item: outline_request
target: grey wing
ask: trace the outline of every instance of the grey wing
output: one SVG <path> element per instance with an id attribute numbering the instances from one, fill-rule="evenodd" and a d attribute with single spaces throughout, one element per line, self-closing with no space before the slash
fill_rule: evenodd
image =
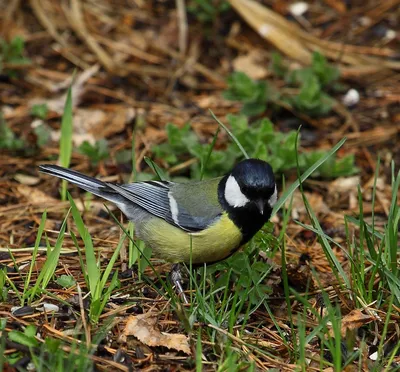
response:
<path id="1" fill-rule="evenodd" d="M 212 180 L 179 184 L 174 184 L 169 192 L 170 204 L 174 204 L 174 208 L 171 208 L 172 213 L 172 217 L 175 223 L 185 229 L 192 231 L 199 231 L 205 229 L 221 216 L 223 210 L 218 200 L 218 186 L 220 179 L 212 179 Z"/>
<path id="2" fill-rule="evenodd" d="M 182 229 L 189 232 L 194 232 L 202 230 L 208 227 L 223 211 L 219 208 L 205 208 L 204 200 L 199 194 L 191 192 L 185 195 L 181 195 L 181 198 L 176 197 L 176 193 L 177 189 L 185 189 L 184 184 L 176 184 L 171 182 L 159 181 L 149 181 L 122 185 L 106 184 L 111 188 L 130 201 L 153 215 L 163 219 L 169 223 Z M 192 205 L 195 213 L 190 213 L 186 207 L 188 205 Z M 130 219 L 128 208 L 125 208 L 124 212 Z M 135 216 L 132 216 L 133 221 Z"/>

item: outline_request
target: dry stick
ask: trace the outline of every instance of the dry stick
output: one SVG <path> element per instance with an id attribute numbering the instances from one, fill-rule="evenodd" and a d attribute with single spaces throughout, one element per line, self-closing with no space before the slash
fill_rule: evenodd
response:
<path id="1" fill-rule="evenodd" d="M 197 44 L 192 42 L 190 50 L 187 57 L 186 57 L 181 66 L 178 67 L 172 75 L 172 76 L 168 85 L 165 91 L 165 96 L 169 97 L 174 88 L 176 81 L 181 77 L 188 71 L 190 71 L 197 61 L 199 56 L 199 52 L 197 47 L 196 49 Z"/>
<path id="2" fill-rule="evenodd" d="M 39 0 L 30 0 L 30 4 L 38 20 L 51 36 L 55 40 L 61 45 L 61 48 L 59 47 L 54 48 L 55 50 L 75 65 L 83 69 L 87 69 L 91 66 L 85 62 L 75 55 L 68 51 L 68 47 L 65 41 L 58 32 L 55 26 L 48 17 L 46 13 L 42 8 Z"/>
<path id="3" fill-rule="evenodd" d="M 88 349 L 90 348 L 91 344 L 91 339 L 90 326 L 88 325 L 86 321 L 85 310 L 84 308 L 82 294 L 81 289 L 79 284 L 77 284 L 77 288 L 79 301 L 81 316 L 82 320 L 82 324 L 84 328 L 86 336 L 86 344 Z"/>
<path id="4" fill-rule="evenodd" d="M 381 3 L 373 9 L 367 12 L 365 15 L 370 21 L 368 25 L 362 26 L 352 31 L 353 35 L 357 35 L 361 33 L 374 26 L 383 19 L 386 14 L 387 11 L 393 7 L 399 5 L 400 1 L 398 0 L 388 1 L 386 0 Z"/>
<path id="5" fill-rule="evenodd" d="M 100 62 L 107 70 L 111 72 L 115 71 L 115 64 L 113 60 L 97 42 L 93 36 L 88 31 L 85 24 L 81 5 L 80 0 L 71 0 L 71 7 L 68 9 L 64 9 L 65 14 L 67 19 L 79 38 L 83 40 L 91 51 L 96 55 Z"/>
<path id="6" fill-rule="evenodd" d="M 56 337 L 65 341 L 73 343 L 82 344 L 82 341 L 66 335 L 51 326 L 47 324 L 44 324 L 43 327 L 44 328 Z M 123 371 L 128 371 L 127 367 L 121 364 L 108 359 L 104 359 L 100 357 L 93 355 L 88 355 L 88 358 L 96 362 L 100 362 L 108 364 L 114 368 L 118 368 Z M 71 353 L 72 352 L 78 356 L 80 352 L 79 350 L 75 350 L 68 346 L 63 346 L 62 349 L 67 352 Z M 93 348 L 97 347 L 97 345 L 91 344 L 90 346 Z M 14 318 L 16 319 L 21 322 L 20 318 Z M 30 323 L 26 323 L 27 326 Z"/>
<path id="7" fill-rule="evenodd" d="M 244 341 L 240 338 L 232 334 L 227 331 L 216 326 L 212 324 L 208 324 L 207 326 L 214 329 L 223 334 L 227 336 L 231 339 L 235 341 L 239 344 L 242 345 L 246 345 L 246 342 Z M 291 366 L 285 363 L 276 360 L 265 354 L 260 353 L 256 346 L 253 350 L 258 353 L 262 355 L 265 359 L 269 360 L 269 361 L 279 365 L 282 368 L 287 368 L 287 370 L 293 370 L 293 365 Z"/>
<path id="8" fill-rule="evenodd" d="M 12 0 L 6 9 L 5 14 L 3 20 L 3 24 L 1 28 L 1 33 L 2 35 L 6 35 L 6 30 L 10 30 L 10 26 L 12 19 L 14 13 L 15 13 L 19 6 L 20 0 Z"/>
<path id="9" fill-rule="evenodd" d="M 225 88 L 226 86 L 225 79 L 220 75 L 212 71 L 200 63 L 196 62 L 192 67 L 196 71 L 201 74 L 208 79 L 213 82 L 221 88 Z M 180 55 L 179 53 L 165 45 L 162 44 L 156 40 L 152 40 L 152 47 L 170 56 L 171 57 L 181 61 L 185 59 L 185 57 Z"/>
<path id="10" fill-rule="evenodd" d="M 367 48 L 321 40 L 306 32 L 296 25 L 288 21 L 278 14 L 270 10 L 264 6 L 252 0 L 230 0 L 231 4 L 241 15 L 258 33 L 271 42 L 285 53 L 295 59 L 307 64 L 311 62 L 311 55 L 310 50 L 320 50 L 330 58 L 336 59 L 341 51 L 344 51 L 342 61 L 354 65 L 372 65 L 395 69 L 400 69 L 400 63 L 398 62 L 372 56 L 365 56 L 365 54 L 372 54 L 376 49 Z M 389 56 L 395 53 L 389 50 Z"/>
<path id="11" fill-rule="evenodd" d="M 93 35 L 100 43 L 105 45 L 110 48 L 123 53 L 143 60 L 147 62 L 157 64 L 162 63 L 164 58 L 162 58 L 159 56 L 153 55 L 144 51 L 140 49 L 136 46 L 132 44 L 127 44 L 110 39 L 100 35 Z"/>
<path id="12" fill-rule="evenodd" d="M 186 53 L 188 41 L 188 28 L 186 12 L 185 4 L 185 0 L 176 0 L 177 13 L 178 17 L 179 35 L 179 46 L 181 55 L 184 56 Z"/>

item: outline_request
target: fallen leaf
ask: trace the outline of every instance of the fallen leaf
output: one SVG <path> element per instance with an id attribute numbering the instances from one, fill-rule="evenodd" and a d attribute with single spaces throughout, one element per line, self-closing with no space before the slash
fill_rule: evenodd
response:
<path id="1" fill-rule="evenodd" d="M 135 116 L 135 111 L 131 108 L 127 108 L 121 105 L 113 106 L 112 110 L 106 110 L 79 108 L 75 109 L 73 119 L 73 129 L 72 140 L 75 146 L 79 147 L 82 143 L 86 141 L 93 145 L 94 145 L 97 140 L 111 136 L 124 130 L 125 126 L 128 122 L 132 121 Z M 51 139 L 57 142 L 60 140 L 61 132 L 60 130 L 55 130 L 51 132 Z"/>
<path id="2" fill-rule="evenodd" d="M 343 338 L 346 337 L 347 332 L 355 330 L 375 320 L 375 316 L 364 314 L 360 309 L 354 309 L 348 314 L 342 318 L 341 325 L 341 335 Z M 333 338 L 334 334 L 333 329 L 330 330 L 330 334 Z"/>
<path id="3" fill-rule="evenodd" d="M 312 275 L 311 268 L 307 265 L 293 264 L 289 263 L 287 266 L 287 274 L 290 285 L 298 291 L 304 292 L 305 291 L 312 291 L 316 289 L 316 284 Z"/>
<path id="4" fill-rule="evenodd" d="M 304 192 L 305 195 L 313 211 L 317 214 L 325 214 L 329 213 L 330 209 L 325 203 L 322 196 L 316 192 L 312 193 Z M 301 215 L 306 214 L 306 209 L 303 200 L 302 196 L 299 190 L 296 190 L 293 195 L 292 209 L 291 213 L 293 219 L 299 219 Z M 290 201 L 289 199 L 286 203 L 286 207 L 289 207 Z"/>
<path id="5" fill-rule="evenodd" d="M 17 191 L 23 196 L 32 204 L 44 204 L 48 205 L 49 204 L 53 205 L 58 202 L 57 201 L 56 199 L 50 196 L 46 193 L 36 188 L 21 184 L 17 186 Z"/>
<path id="6" fill-rule="evenodd" d="M 267 65 L 265 56 L 263 52 L 257 49 L 251 50 L 248 54 L 239 56 L 233 60 L 233 67 L 235 71 L 240 71 L 246 73 L 251 79 L 258 80 L 264 78 L 268 75 L 268 71 L 266 67 Z"/>
<path id="7" fill-rule="evenodd" d="M 358 197 L 357 195 L 358 185 L 360 185 L 360 176 L 354 176 L 352 177 L 340 177 L 332 182 L 330 184 L 328 188 L 329 195 L 336 199 L 338 199 L 343 194 L 348 196 L 348 207 L 351 211 L 358 207 Z"/>
<path id="8" fill-rule="evenodd" d="M 148 346 L 162 346 L 184 352 L 187 354 L 191 354 L 190 347 L 188 341 L 188 337 L 182 334 L 173 334 L 161 332 L 157 327 L 158 319 L 154 313 L 149 312 L 147 313 L 129 317 L 123 333 L 120 338 L 120 341 L 126 342 L 128 336 L 135 336 L 140 341 Z"/>
<path id="9" fill-rule="evenodd" d="M 329 188 L 329 193 L 342 193 L 353 192 L 357 192 L 357 186 L 360 185 L 360 177 L 358 176 L 355 176 L 351 177 L 340 177 L 330 183 Z"/>
<path id="10" fill-rule="evenodd" d="M 15 174 L 14 179 L 18 181 L 21 184 L 31 186 L 38 184 L 40 182 L 40 178 L 33 176 L 28 175 L 20 173 L 16 173 L 18 174 Z"/>
<path id="11" fill-rule="evenodd" d="M 87 81 L 99 71 L 100 66 L 96 64 L 77 75 L 76 79 L 71 87 L 72 107 L 75 108 L 81 101 L 82 97 L 86 90 L 86 85 Z M 49 110 L 57 113 L 61 115 L 63 113 L 67 95 L 67 92 L 53 99 L 43 98 L 34 98 L 29 101 L 28 105 L 31 107 L 38 104 L 46 104 Z M 67 78 L 63 84 L 63 88 L 67 88 L 71 83 L 71 78 Z"/>

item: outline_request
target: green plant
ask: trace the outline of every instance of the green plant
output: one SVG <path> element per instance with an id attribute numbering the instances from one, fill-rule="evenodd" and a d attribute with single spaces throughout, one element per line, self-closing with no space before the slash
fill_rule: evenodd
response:
<path id="1" fill-rule="evenodd" d="M 45 104 L 34 104 L 31 108 L 31 114 L 36 117 L 40 119 L 45 120 L 47 116 L 48 112 L 48 108 L 47 104 L 43 103 Z"/>
<path id="2" fill-rule="evenodd" d="M 89 356 L 94 353 L 95 347 L 88 349 L 83 342 L 77 342 L 68 347 L 60 340 L 48 337 L 43 341 L 40 342 L 36 337 L 37 327 L 31 324 L 24 327 L 23 331 L 12 330 L 7 334 L 3 331 L 1 339 L 5 341 L 6 338 L 11 341 L 29 348 L 29 352 L 32 364 L 34 365 L 36 371 L 42 372 L 53 371 L 67 372 L 68 371 L 90 371 L 93 367 L 93 362 Z M 23 351 L 14 353 L 3 358 L 4 353 L 0 359 L 0 362 L 8 361 L 11 365 L 17 362 L 24 357 Z M 100 342 L 97 336 L 94 342 Z"/>
<path id="3" fill-rule="evenodd" d="M 35 244 L 34 252 L 29 271 L 28 276 L 25 281 L 24 293 L 29 294 L 29 301 L 31 302 L 37 294 L 44 290 L 47 286 L 50 281 L 53 277 L 58 264 L 59 259 L 64 238 L 64 234 L 66 229 L 67 219 L 69 212 L 67 214 L 61 226 L 59 234 L 56 242 L 54 248 L 51 247 L 49 242 L 46 237 L 47 253 L 47 257 L 45 262 L 33 287 L 28 290 L 27 288 L 30 283 L 30 279 L 37 253 L 38 248 L 42 234 L 44 229 L 44 225 L 46 218 L 46 213 L 45 211 L 42 217 L 41 223 Z"/>
<path id="4" fill-rule="evenodd" d="M 360 230 L 360 235 L 359 240 L 347 240 L 351 249 L 351 266 L 352 274 L 357 284 L 356 291 L 365 304 L 375 301 L 382 304 L 385 300 L 384 294 L 386 291 L 393 294 L 396 306 L 400 306 L 400 275 L 398 267 L 399 251 L 398 245 L 399 239 L 398 233 L 399 229 L 400 211 L 398 200 L 398 194 L 400 190 L 400 171 L 396 175 L 393 164 L 392 169 L 392 194 L 390 207 L 387 221 L 383 232 L 378 231 L 376 228 L 375 214 L 372 215 L 372 222 L 369 223 L 365 220 L 361 190 L 359 189 L 359 214 L 358 219 L 347 215 L 346 220 L 347 224 L 351 223 L 357 225 Z M 376 201 L 376 187 L 379 169 L 378 165 L 375 177 L 373 190 L 372 207 L 374 208 Z"/>
<path id="5" fill-rule="evenodd" d="M 271 88 L 265 81 L 255 81 L 250 78 L 243 72 L 235 72 L 227 79 L 228 88 L 224 93 L 224 98 L 230 100 L 243 102 L 242 113 L 248 116 L 257 115 L 263 113 L 267 107 L 267 103 L 271 101 L 274 98 L 278 98 L 278 93 Z"/>
<path id="6" fill-rule="evenodd" d="M 45 123 L 44 122 L 39 125 L 34 127 L 34 132 L 36 136 L 36 143 L 38 147 L 43 147 L 49 142 L 51 134 L 51 130 L 49 126 Z"/>
<path id="7" fill-rule="evenodd" d="M 105 139 L 101 139 L 92 144 L 87 141 L 84 141 L 79 147 L 79 152 L 87 156 L 95 166 L 97 164 L 101 161 L 108 158 L 109 156 L 108 144 L 106 140 Z"/>
<path id="8" fill-rule="evenodd" d="M 11 331 L 8 333 L 8 337 L 10 340 L 29 347 L 36 347 L 39 345 L 39 341 L 35 338 L 37 329 L 34 325 L 27 325 L 24 330 L 23 332 L 17 331 Z"/>
<path id="9" fill-rule="evenodd" d="M 47 255 L 46 259 L 34 284 L 32 286 L 31 279 L 32 273 L 35 266 L 40 245 L 42 238 L 47 217 L 46 210 L 42 215 L 35 242 L 33 249 L 28 272 L 26 275 L 19 271 L 18 273 L 23 282 L 23 289 L 21 290 L 19 286 L 16 286 L 13 280 L 9 278 L 6 272 L 2 271 L 0 273 L 0 281 L 5 280 L 12 289 L 23 307 L 27 302 L 29 306 L 37 296 L 46 291 L 46 288 L 53 277 L 58 264 L 59 257 L 61 252 L 66 226 L 66 217 L 61 226 L 59 234 L 54 247 L 51 247 L 49 241 L 46 236 Z M 11 249 L 9 252 L 11 257 L 14 262 L 14 267 L 18 269 L 18 266 L 13 255 Z M 3 293 L 7 290 L 3 287 Z"/>
<path id="10" fill-rule="evenodd" d="M 18 36 L 9 42 L 9 43 L 2 39 L 0 39 L 0 72 L 5 71 L 11 76 L 16 76 L 16 70 L 11 67 L 4 66 L 5 64 L 18 65 L 25 64 L 29 64 L 30 62 L 29 58 L 24 57 L 24 53 L 25 45 L 23 38 Z"/>
<path id="11" fill-rule="evenodd" d="M 303 80 L 301 86 L 300 93 L 294 97 L 290 97 L 288 100 L 298 111 L 304 112 L 312 116 L 319 116 L 324 115 L 330 112 L 334 104 L 334 100 L 328 95 L 322 91 L 322 88 L 316 77 L 311 74 L 308 78 Z"/>
<path id="12" fill-rule="evenodd" d="M 57 276 L 56 283 L 59 285 L 65 288 L 69 288 L 75 285 L 76 285 L 76 281 L 73 276 L 64 274 L 58 277 Z"/>
<path id="13" fill-rule="evenodd" d="M 100 264 L 96 258 L 93 242 L 89 233 L 89 232 L 85 226 L 81 216 L 72 198 L 68 193 L 68 197 L 71 207 L 71 212 L 76 226 L 85 246 L 85 255 L 86 265 L 83 259 L 80 246 L 74 233 L 71 230 L 71 236 L 78 251 L 82 270 L 85 274 L 85 279 L 87 287 L 90 291 L 91 300 L 89 314 L 90 319 L 93 323 L 97 323 L 102 312 L 112 292 L 118 285 L 118 271 L 115 271 L 108 286 L 107 282 L 110 276 L 115 262 L 123 245 L 126 236 L 122 235 L 117 247 L 108 263 L 104 272 L 101 271 Z"/>
<path id="14" fill-rule="evenodd" d="M 7 126 L 3 117 L 1 113 L 0 114 L 0 149 L 13 150 L 22 150 L 25 146 L 25 142 L 21 139 L 16 137 L 12 130 Z"/>
<path id="15" fill-rule="evenodd" d="M 321 87 L 327 87 L 328 85 L 336 83 L 337 79 L 339 78 L 340 74 L 339 70 L 335 67 L 330 65 L 324 56 L 318 52 L 314 52 L 311 65 L 312 66 L 294 70 L 288 73 L 288 71 L 285 67 L 281 65 L 282 70 L 286 72 L 287 79 L 285 80 L 291 85 L 301 85 L 312 77 L 315 77 L 317 81 Z"/>
<path id="16" fill-rule="evenodd" d="M 191 178 L 201 179 L 203 175 L 207 177 L 216 177 L 229 171 L 237 161 L 241 160 L 242 156 L 237 150 L 236 143 L 231 143 L 225 148 L 221 150 L 213 149 L 210 154 L 210 144 L 201 144 L 188 123 L 181 129 L 169 123 L 167 129 L 168 138 L 166 143 L 153 147 L 154 157 L 162 159 L 172 166 L 190 155 L 200 160 L 191 166 Z M 262 159 L 269 162 L 277 174 L 296 167 L 296 160 L 294 150 L 297 139 L 296 131 L 291 131 L 287 133 L 282 133 L 274 130 L 273 124 L 267 119 L 258 120 L 250 124 L 248 118 L 243 115 L 228 115 L 228 121 L 236 139 L 241 145 L 248 156 Z M 358 170 L 354 165 L 354 155 L 348 155 L 340 159 L 332 155 L 312 176 L 329 178 L 354 174 Z M 326 151 L 313 151 L 299 154 L 300 171 L 303 171 L 325 156 Z M 207 158 L 207 167 L 202 166 Z"/>
<path id="17" fill-rule="evenodd" d="M 32 362 L 35 367 L 35 370 L 40 372 L 55 371 L 65 372 L 72 371 L 93 371 L 93 362 L 90 357 L 94 351 L 94 347 L 88 348 L 84 342 L 74 343 L 66 349 L 64 342 L 47 336 L 45 340 L 36 351 L 31 351 Z"/>
<path id="18" fill-rule="evenodd" d="M 0 302 L 6 302 L 7 300 L 8 295 L 8 291 L 6 287 L 7 277 L 7 273 L 6 268 L 0 268 Z"/>
<path id="19" fill-rule="evenodd" d="M 336 102 L 323 90 L 331 86 L 335 86 L 337 80 L 339 76 L 339 70 L 335 67 L 329 65 L 325 57 L 316 51 L 313 55 L 312 66 L 291 71 L 288 68 L 283 62 L 281 56 L 275 53 L 272 58 L 272 69 L 278 77 L 285 78 L 285 82 L 290 86 L 299 87 L 300 89 L 299 93 L 294 95 L 289 95 L 282 90 L 278 90 L 271 85 L 264 81 L 255 81 L 250 78 L 243 72 L 234 72 L 228 79 L 228 88 L 224 95 L 226 99 L 243 102 L 242 113 L 248 116 L 258 115 L 264 113 L 268 105 L 274 108 L 274 103 L 278 103 L 278 100 L 282 100 L 298 111 L 314 116 L 324 115 L 330 112 Z"/>
<path id="20" fill-rule="evenodd" d="M 72 89 L 71 85 L 68 90 L 65 104 L 61 124 L 61 129 L 60 150 L 59 161 L 61 166 L 68 168 L 70 164 L 71 155 L 72 153 L 72 140 L 73 126 Z M 62 180 L 62 185 L 61 196 L 63 201 L 67 200 L 66 199 L 67 189 L 67 181 Z"/>
<path id="21" fill-rule="evenodd" d="M 192 14 L 201 22 L 206 23 L 214 21 L 217 17 L 220 14 L 227 11 L 230 7 L 229 1 L 224 0 L 190 0 L 187 7 L 188 11 Z"/>

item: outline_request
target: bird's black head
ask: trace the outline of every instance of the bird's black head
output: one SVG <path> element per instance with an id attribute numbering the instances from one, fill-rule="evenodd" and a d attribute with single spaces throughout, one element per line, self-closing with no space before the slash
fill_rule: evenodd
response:
<path id="1" fill-rule="evenodd" d="M 241 230 L 244 236 L 244 240 L 248 241 L 264 224 L 269 219 L 273 207 L 277 200 L 277 190 L 274 176 L 272 168 L 267 162 L 257 159 L 247 159 L 237 164 L 230 173 L 223 178 L 219 186 L 219 199 L 222 206 L 228 213 L 230 217 Z"/>

